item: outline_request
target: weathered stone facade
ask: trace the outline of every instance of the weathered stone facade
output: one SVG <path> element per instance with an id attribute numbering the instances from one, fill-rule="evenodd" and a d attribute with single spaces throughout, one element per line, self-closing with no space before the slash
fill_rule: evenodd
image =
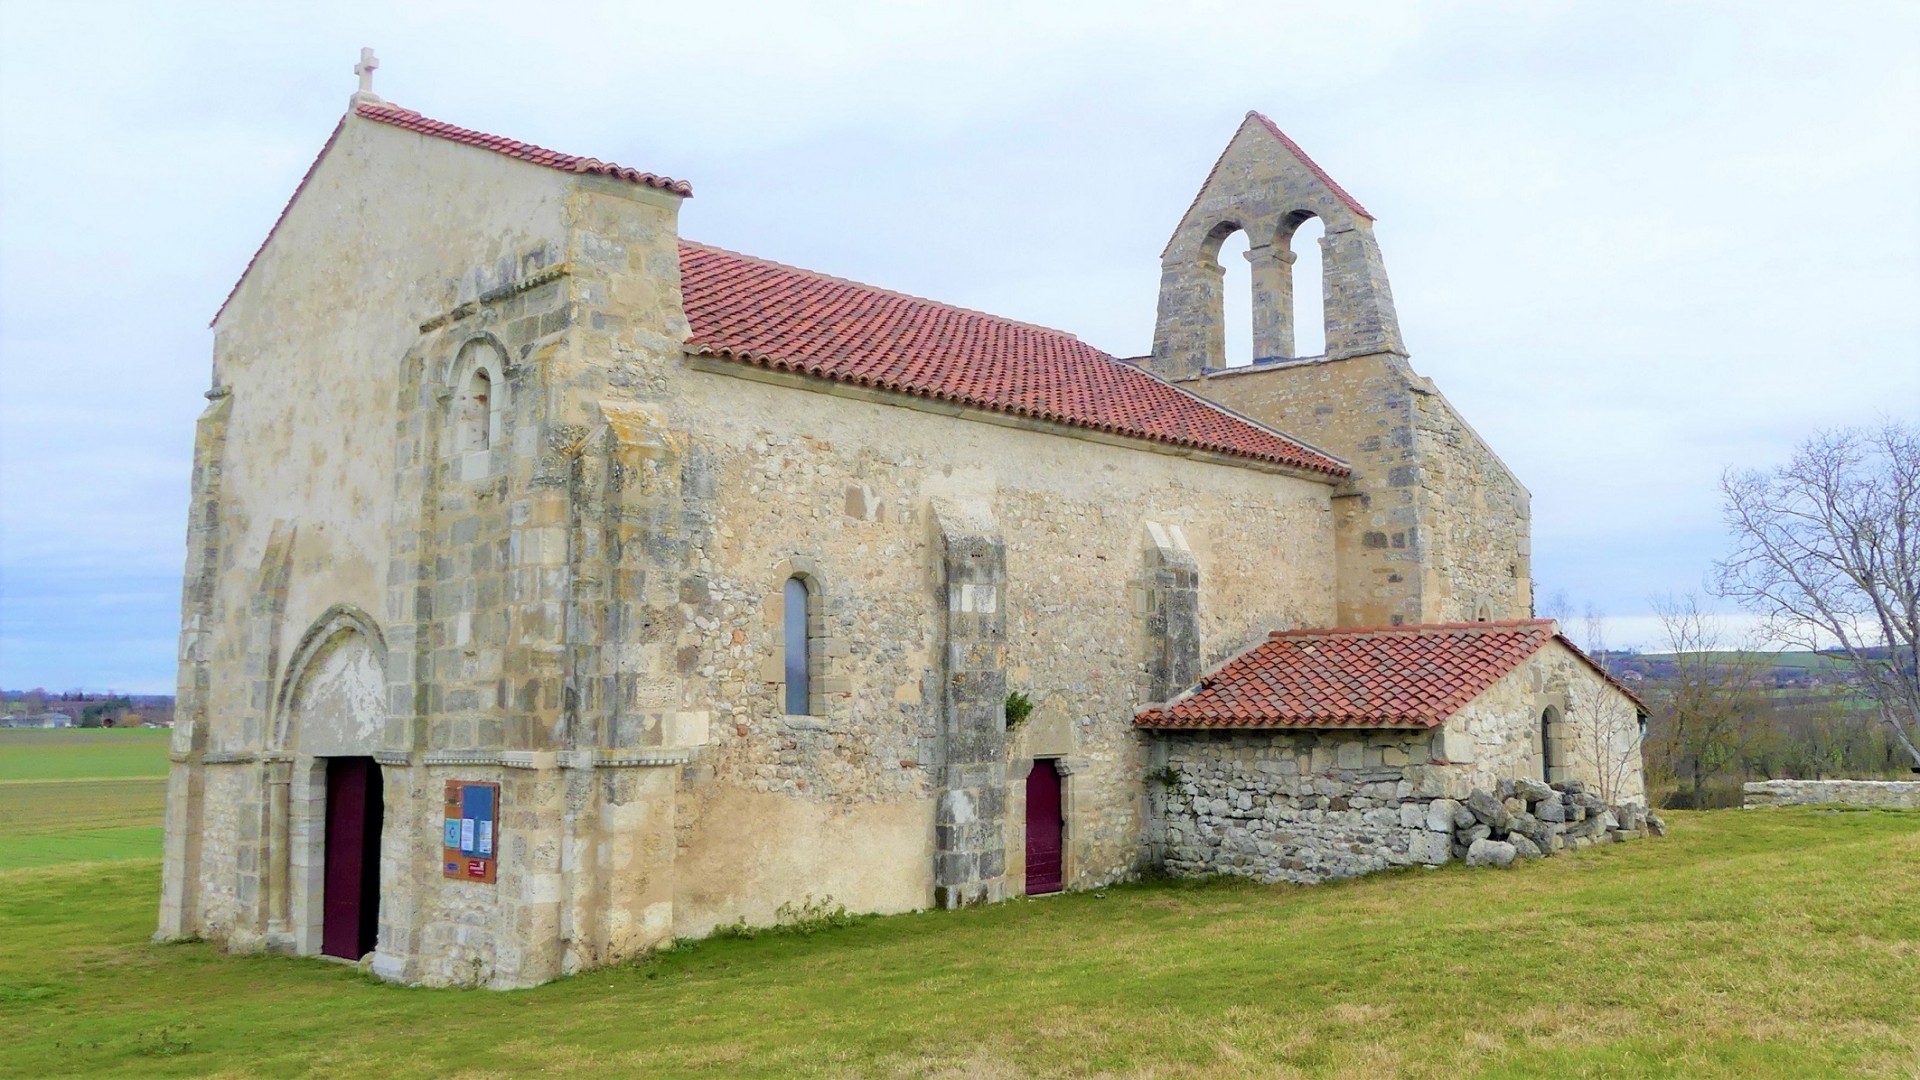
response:
<path id="1" fill-rule="evenodd" d="M 1367 217 L 1262 123 L 1244 127 L 1194 210 L 1163 261 L 1162 366 L 1205 368 L 1209 207 L 1254 205 L 1234 222 L 1281 242 L 1305 208 L 1329 220 L 1330 339 L 1376 380 L 1344 389 L 1304 381 L 1284 397 L 1305 416 L 1350 409 L 1362 443 L 1352 488 L 1335 460 L 1319 471 L 995 409 L 739 362 L 691 347 L 677 186 L 596 162 L 545 168 L 500 141 L 439 139 L 390 110 L 349 112 L 215 322 L 213 390 L 197 436 L 160 936 L 205 935 L 237 949 L 321 952 L 328 867 L 329 770 L 342 759 L 373 762 L 379 786 L 376 974 L 436 985 L 525 986 L 742 919 L 761 924 L 808 895 L 879 912 L 1000 900 L 1025 888 L 1025 777 L 1042 760 L 1063 776 L 1065 886 L 1083 889 L 1122 879 L 1194 842 L 1167 829 L 1199 804 L 1153 779 L 1202 760 L 1134 727 L 1135 716 L 1276 629 L 1331 626 L 1376 608 L 1415 620 L 1487 596 L 1502 614 L 1525 603 L 1525 496 L 1437 395 L 1418 396 Z M 1415 765 L 1462 777 L 1526 769 L 1521 719 L 1475 715 L 1420 744 L 1316 736 L 1264 793 L 1359 851 L 1311 863 L 1312 873 L 1429 860 L 1433 840 L 1400 822 Z M 497 879 L 470 880 L 441 857 L 447 782 L 499 784 Z M 1584 709 L 1574 675 L 1534 672 L 1511 690 L 1516 711 L 1560 692 L 1571 724 Z M 1354 561 L 1406 516 L 1409 558 Z M 1034 717 L 1009 733 L 1002 712 L 1009 689 L 1032 697 Z M 1259 339 L 1285 352 L 1288 326 L 1269 317 Z M 1380 523 L 1350 507 L 1373 495 Z"/>

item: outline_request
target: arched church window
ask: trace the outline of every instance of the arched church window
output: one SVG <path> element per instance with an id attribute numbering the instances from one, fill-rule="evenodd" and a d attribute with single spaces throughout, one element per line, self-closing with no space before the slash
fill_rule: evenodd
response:
<path id="1" fill-rule="evenodd" d="M 785 692 L 784 713 L 791 715 L 806 715 L 812 713 L 811 687 L 812 677 L 812 599 L 807 578 L 795 574 L 785 582 L 783 636 Z"/>
<path id="2" fill-rule="evenodd" d="M 468 376 L 461 387 L 455 403 L 456 449 L 463 453 L 490 449 L 492 439 L 493 399 L 491 374 L 484 368 L 476 367 Z"/>

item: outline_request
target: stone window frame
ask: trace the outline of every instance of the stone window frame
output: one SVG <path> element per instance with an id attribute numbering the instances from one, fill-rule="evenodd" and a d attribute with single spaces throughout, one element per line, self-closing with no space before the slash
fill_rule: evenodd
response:
<path id="1" fill-rule="evenodd" d="M 1551 699 L 1535 701 L 1532 734 L 1539 776 L 1548 783 L 1563 782 L 1569 778 L 1568 765 L 1568 752 L 1569 734 L 1567 722 L 1568 708 L 1565 700 L 1557 695 Z"/>
<path id="2" fill-rule="evenodd" d="M 455 478 L 465 481 L 483 480 L 492 475 L 504 440 L 509 369 L 508 352 L 498 338 L 488 332 L 468 336 L 456 350 L 446 370 L 439 397 L 445 411 L 444 456 L 452 461 Z M 462 414 L 471 399 L 471 387 L 480 376 L 487 380 L 486 428 L 484 445 L 473 446 L 469 419 Z"/>
<path id="3" fill-rule="evenodd" d="M 780 717 L 802 726 L 819 725 L 827 715 L 830 690 L 839 688 L 830 673 L 829 656 L 836 646 L 829 634 L 830 597 L 817 564 L 807 556 L 793 555 L 774 566 L 775 585 L 768 594 L 764 605 L 768 634 L 772 646 L 763 670 L 765 681 L 775 686 Z M 807 622 L 807 643 L 808 711 L 803 714 L 787 712 L 786 645 L 786 592 L 788 581 L 798 580 L 804 585 L 808 601 Z"/>

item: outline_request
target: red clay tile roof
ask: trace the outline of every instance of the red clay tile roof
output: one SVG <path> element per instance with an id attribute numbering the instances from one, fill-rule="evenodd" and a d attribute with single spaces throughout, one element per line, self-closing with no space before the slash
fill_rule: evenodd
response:
<path id="1" fill-rule="evenodd" d="M 353 108 L 354 116 L 492 151 L 538 165 L 575 173 L 604 175 L 691 197 L 690 183 L 588 158 L 565 154 L 513 140 L 466 129 L 427 118 L 418 113 L 390 104 L 360 103 Z M 344 116 L 325 142 L 266 235 L 208 325 L 216 323 L 298 199 L 345 126 Z"/>
<path id="2" fill-rule="evenodd" d="M 694 353 L 1061 424 L 1276 464 L 1336 478 L 1350 472 L 1343 463 L 1180 389 L 1139 368 L 1125 364 L 1066 333 L 956 307 L 702 245 L 681 242 L 682 289 L 691 332 L 687 347 Z"/>
<path id="3" fill-rule="evenodd" d="M 498 153 L 532 163 L 572 173 L 603 175 L 687 196 L 692 194 L 690 183 L 592 158 L 558 152 L 503 137 L 475 131 L 428 118 L 416 112 L 395 105 L 362 103 L 355 107 L 355 114 L 366 119 Z"/>
<path id="4" fill-rule="evenodd" d="M 1270 119 L 1258 111 L 1248 111 L 1245 119 L 1256 121 L 1275 137 L 1317 178 L 1345 205 L 1355 213 L 1370 221 L 1375 220 L 1373 215 L 1327 173 L 1295 142 Z M 1217 159 L 1186 213 L 1191 214 L 1215 179 L 1231 145 L 1232 140 Z M 1172 247 L 1172 238 L 1161 254 Z M 1181 218 L 1184 225 L 1186 215 Z M 1176 229 L 1175 238 L 1180 234 Z"/>
<path id="5" fill-rule="evenodd" d="M 1558 632 L 1552 619 L 1529 619 L 1494 622 L 1278 632 L 1201 680 L 1193 692 L 1165 706 L 1140 710 L 1135 723 L 1144 728 L 1435 728 L 1554 639 L 1566 646 L 1644 710 L 1638 699 Z"/>

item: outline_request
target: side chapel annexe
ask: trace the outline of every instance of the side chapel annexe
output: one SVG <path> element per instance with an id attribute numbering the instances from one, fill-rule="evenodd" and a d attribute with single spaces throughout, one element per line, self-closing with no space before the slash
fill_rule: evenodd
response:
<path id="1" fill-rule="evenodd" d="M 197 434 L 159 936 L 203 934 L 232 947 L 363 958 L 384 978 L 434 984 L 524 986 L 823 894 L 858 910 L 895 911 L 1102 885 L 1152 866 L 1308 881 L 1452 855 L 1410 823 L 1433 800 L 1501 776 L 1585 778 L 1630 801 L 1639 789 L 1633 700 L 1531 614 L 1526 492 L 1406 357 L 1369 215 L 1266 118 L 1248 115 L 1162 253 L 1162 292 L 1152 355 L 1122 362 L 1062 333 L 681 240 L 676 224 L 686 182 L 451 126 L 379 99 L 365 54 L 360 91 L 214 320 L 213 384 Z M 1361 719 L 1243 712 L 1227 732 L 1193 717 L 1234 664 L 1342 685 Z M 1327 356 L 1292 358 L 1291 237 L 1308 216 L 1324 222 Z M 1253 245 L 1256 364 L 1228 369 L 1221 350 L 1219 242 L 1238 229 Z M 1385 646 L 1308 676 L 1264 662 L 1278 631 L 1436 644 L 1421 668 Z M 1392 694 L 1425 684 L 1450 686 L 1447 709 L 1390 721 Z M 1031 696 L 1031 718 L 1007 727 L 1008 690 Z"/>

